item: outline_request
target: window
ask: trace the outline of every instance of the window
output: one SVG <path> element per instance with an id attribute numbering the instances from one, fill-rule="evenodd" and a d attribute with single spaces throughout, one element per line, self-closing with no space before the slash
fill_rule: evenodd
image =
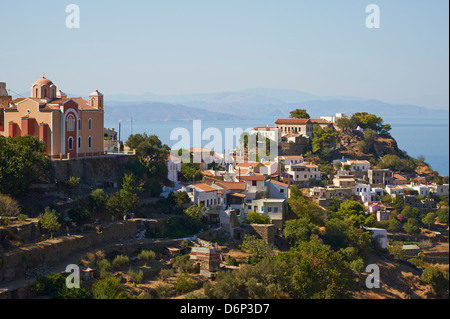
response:
<path id="1" fill-rule="evenodd" d="M 73 139 L 74 138 L 70 137 L 68 139 L 68 149 L 71 150 L 73 149 Z"/>
<path id="2" fill-rule="evenodd" d="M 71 114 L 67 116 L 67 131 L 74 131 L 75 129 L 75 119 L 74 115 Z"/>
<path id="3" fill-rule="evenodd" d="M 267 212 L 270 212 L 268 213 L 272 212 L 272 207 L 268 207 L 267 210 Z"/>
<path id="4" fill-rule="evenodd" d="M 278 207 L 274 207 L 273 209 L 274 213 L 278 213 Z"/>
<path id="5" fill-rule="evenodd" d="M 252 186 L 257 186 L 257 181 L 252 181 Z"/>
<path id="6" fill-rule="evenodd" d="M 81 130 L 81 119 L 78 119 L 78 130 Z"/>
<path id="7" fill-rule="evenodd" d="M 78 148 L 81 148 L 81 137 L 78 137 Z"/>
<path id="8" fill-rule="evenodd" d="M 251 210 L 251 205 L 249 205 L 248 208 L 248 210 Z"/>
<path id="9" fill-rule="evenodd" d="M 92 128 L 92 119 L 89 119 L 88 122 L 88 129 L 91 130 Z"/>
<path id="10" fill-rule="evenodd" d="M 89 136 L 88 141 L 88 147 L 91 148 L 92 146 L 92 138 L 93 137 Z"/>
<path id="11" fill-rule="evenodd" d="M 280 189 L 280 193 L 284 193 L 284 189 Z"/>

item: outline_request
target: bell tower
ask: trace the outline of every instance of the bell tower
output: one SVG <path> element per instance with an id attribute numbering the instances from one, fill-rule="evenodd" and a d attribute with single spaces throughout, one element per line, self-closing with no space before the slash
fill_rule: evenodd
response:
<path id="1" fill-rule="evenodd" d="M 89 105 L 95 108 L 99 109 L 103 109 L 103 94 L 101 93 L 97 90 L 96 90 L 90 94 L 89 97 Z"/>

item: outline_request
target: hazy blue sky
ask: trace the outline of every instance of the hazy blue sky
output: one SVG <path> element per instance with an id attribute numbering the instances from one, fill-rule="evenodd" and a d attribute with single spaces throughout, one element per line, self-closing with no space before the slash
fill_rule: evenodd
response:
<path id="1" fill-rule="evenodd" d="M 303 0 L 226 0 L 92 1 L 70 0 L 10 1 L 0 0 L 0 81 L 7 82 L 7 87 L 18 92 L 28 91 L 31 84 L 41 76 L 42 72 L 64 91 L 84 95 L 97 88 L 105 94 L 127 93 L 138 94 L 149 92 L 160 94 L 210 93 L 260 87 L 300 90 L 319 95 L 349 95 L 400 103 L 405 102 L 431 106 L 448 106 L 449 66 L 449 5 L 447 0 L 419 1 L 407 0 Z M 81 9 L 81 29 L 66 29 L 66 5 L 76 3 Z M 379 5 L 381 12 L 381 29 L 366 29 L 366 6 L 372 3 Z"/>

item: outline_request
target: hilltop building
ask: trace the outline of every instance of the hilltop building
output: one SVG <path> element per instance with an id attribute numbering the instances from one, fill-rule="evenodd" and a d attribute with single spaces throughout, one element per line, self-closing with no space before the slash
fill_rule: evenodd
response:
<path id="1" fill-rule="evenodd" d="M 11 137 L 31 135 L 39 138 L 46 146 L 45 152 L 53 158 L 69 158 L 104 155 L 103 130 L 104 122 L 103 95 L 97 89 L 89 95 L 88 101 L 81 98 L 69 98 L 48 79 L 43 77 L 31 85 L 31 97 L 13 99 L 7 95 L 4 82 L 0 86 L 0 135 Z"/>

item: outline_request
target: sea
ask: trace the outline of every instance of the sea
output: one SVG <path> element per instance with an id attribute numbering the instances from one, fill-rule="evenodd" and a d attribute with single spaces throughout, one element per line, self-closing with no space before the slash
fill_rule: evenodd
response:
<path id="1" fill-rule="evenodd" d="M 201 146 L 207 147 L 211 140 L 219 141 L 220 147 L 213 148 L 217 151 L 228 151 L 236 146 L 236 141 L 231 137 L 227 138 L 225 129 L 244 130 L 259 126 L 274 126 L 275 117 L 251 120 L 210 120 L 196 121 L 190 120 L 150 121 L 142 119 L 122 120 L 120 126 L 121 141 L 126 141 L 130 134 L 143 133 L 150 135 L 156 134 L 161 141 L 171 147 L 179 148 L 181 143 L 185 147 Z M 442 176 L 449 176 L 449 117 L 395 117 L 383 116 L 384 122 L 392 125 L 391 134 L 398 144 L 399 148 L 405 151 L 412 157 L 424 156 L 427 163 Z M 119 132 L 119 122 L 111 122 L 105 121 L 105 127 L 112 128 Z M 184 133 L 183 138 L 176 133 Z M 196 136 L 196 132 L 202 133 Z"/>

